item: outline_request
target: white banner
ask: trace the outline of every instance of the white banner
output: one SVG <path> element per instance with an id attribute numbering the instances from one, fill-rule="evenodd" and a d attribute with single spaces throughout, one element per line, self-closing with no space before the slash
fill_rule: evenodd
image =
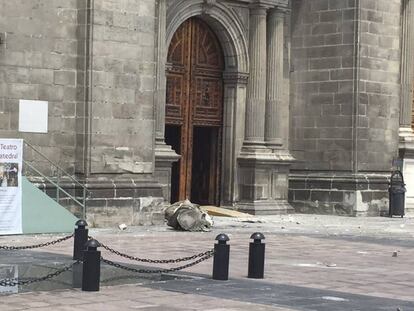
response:
<path id="1" fill-rule="evenodd" d="M 0 235 L 9 234 L 22 234 L 22 164 L 23 154 L 23 139 L 0 139 Z"/>

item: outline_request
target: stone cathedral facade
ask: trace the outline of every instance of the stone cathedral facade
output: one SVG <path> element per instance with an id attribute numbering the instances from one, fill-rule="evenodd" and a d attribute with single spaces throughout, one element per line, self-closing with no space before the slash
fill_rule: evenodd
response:
<path id="1" fill-rule="evenodd" d="M 188 198 L 198 204 L 222 206 L 254 214 L 271 214 L 293 212 L 333 213 L 351 215 L 380 215 L 388 210 L 388 181 L 396 159 L 401 159 L 407 185 L 407 211 L 414 202 L 414 152 L 412 122 L 413 50 L 413 0 L 30 0 L 0 1 L 0 137 L 23 138 L 52 160 L 86 184 L 93 194 L 87 205 L 88 218 L 96 225 L 124 222 L 137 224 L 141 212 L 157 214 L 163 204 Z M 19 132 L 19 103 L 21 99 L 48 101 L 48 133 Z"/>

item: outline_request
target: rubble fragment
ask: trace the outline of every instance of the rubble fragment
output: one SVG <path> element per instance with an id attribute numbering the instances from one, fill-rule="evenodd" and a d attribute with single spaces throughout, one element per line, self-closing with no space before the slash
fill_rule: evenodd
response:
<path id="1" fill-rule="evenodd" d="M 164 214 L 167 221 L 167 225 L 177 230 L 192 231 L 209 231 L 209 230 L 213 224 L 211 217 L 205 212 L 200 209 L 199 205 L 191 203 L 189 200 L 183 200 L 175 203 L 166 208 Z"/>
<path id="2" fill-rule="evenodd" d="M 119 225 L 118 228 L 122 231 L 126 230 L 127 229 L 127 225 L 123 223 Z"/>

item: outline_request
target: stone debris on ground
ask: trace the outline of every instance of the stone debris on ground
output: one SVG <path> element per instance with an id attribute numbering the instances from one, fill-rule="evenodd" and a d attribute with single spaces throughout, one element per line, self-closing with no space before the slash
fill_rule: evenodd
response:
<path id="1" fill-rule="evenodd" d="M 249 214 L 230 209 L 213 206 L 202 206 L 193 203 L 188 200 L 185 200 L 174 203 L 165 209 L 165 218 L 167 221 L 167 225 L 177 230 L 194 231 L 209 231 L 209 229 L 213 224 L 213 217 L 227 217 L 235 219 L 237 222 L 248 223 L 264 223 L 267 221 Z"/>
<path id="2" fill-rule="evenodd" d="M 199 205 L 192 203 L 188 200 L 185 200 L 174 203 L 165 209 L 165 218 L 167 221 L 167 225 L 177 230 L 192 231 L 209 231 L 213 223 L 211 218 L 208 213 L 200 209 Z"/>
<path id="3" fill-rule="evenodd" d="M 214 206 L 208 205 L 204 205 L 199 208 L 206 212 L 211 216 L 230 217 L 234 218 L 238 218 L 249 219 L 254 218 L 254 216 L 250 214 L 240 212 L 236 210 L 232 209 Z"/>
<path id="4" fill-rule="evenodd" d="M 254 218 L 255 217 L 252 217 L 248 218 L 240 218 L 236 219 L 240 222 L 249 223 L 264 223 L 266 222 L 262 219 Z"/>
<path id="5" fill-rule="evenodd" d="M 118 228 L 122 231 L 127 229 L 127 225 L 123 223 L 121 224 L 119 224 Z"/>

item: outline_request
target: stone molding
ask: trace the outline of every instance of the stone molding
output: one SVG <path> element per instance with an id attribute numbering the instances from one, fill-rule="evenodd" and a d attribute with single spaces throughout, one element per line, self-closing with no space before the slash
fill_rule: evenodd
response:
<path id="1" fill-rule="evenodd" d="M 209 13 L 212 8 L 216 5 L 216 0 L 204 0 L 203 9 L 204 14 L 211 14 Z"/>
<path id="2" fill-rule="evenodd" d="M 267 13 L 267 7 L 261 6 L 257 6 L 255 5 L 250 7 L 250 15 L 266 15 Z"/>
<path id="3" fill-rule="evenodd" d="M 295 208 L 296 212 L 315 213 L 341 214 L 355 216 L 373 216 L 386 215 L 388 211 L 388 187 L 390 174 L 373 173 L 365 174 L 363 173 L 353 174 L 349 172 L 329 172 L 323 173 L 301 172 L 294 172 L 289 175 L 289 201 Z"/>
<path id="4" fill-rule="evenodd" d="M 287 8 L 289 4 L 289 0 L 252 0 L 248 1 L 251 7 L 255 7 L 272 8 L 278 7 L 283 8 Z"/>
<path id="5" fill-rule="evenodd" d="M 261 149 L 245 148 L 241 153 L 238 158 L 239 163 L 244 163 L 245 166 L 254 166 L 257 164 L 267 164 L 271 163 L 279 165 L 291 165 L 295 160 L 293 156 L 289 152 L 285 150 L 276 150 L 273 152 L 269 149 L 265 148 Z"/>
<path id="6" fill-rule="evenodd" d="M 223 74 L 223 78 L 225 82 L 225 83 L 234 84 L 247 84 L 248 82 L 249 75 L 248 73 L 238 72 L 226 72 Z"/>
<path id="7" fill-rule="evenodd" d="M 356 174 L 349 172 L 317 172 L 295 171 L 290 173 L 290 179 L 292 180 L 305 178 L 310 180 L 331 181 L 347 182 L 356 181 L 360 182 L 367 181 L 365 182 L 372 181 L 382 181 L 386 180 L 390 177 L 390 173 L 356 173 Z"/>
<path id="8" fill-rule="evenodd" d="M 168 7 L 167 14 L 167 23 L 166 46 L 168 47 L 174 34 L 180 25 L 186 20 L 195 16 L 200 16 L 201 18 L 210 19 L 219 24 L 224 31 L 222 33 L 223 38 L 219 38 L 222 43 L 227 43 L 229 44 L 223 44 L 224 55 L 232 55 L 236 57 L 236 64 L 233 66 L 237 68 L 239 72 L 249 72 L 249 62 L 247 42 L 245 36 L 244 36 L 243 25 L 238 15 L 230 8 L 223 3 L 213 3 L 209 2 L 207 12 L 205 9 L 206 4 L 205 0 L 194 0 L 190 1 L 186 0 L 179 0 L 181 1 L 176 1 Z M 229 64 L 226 64 L 226 70 L 230 70 Z"/>

